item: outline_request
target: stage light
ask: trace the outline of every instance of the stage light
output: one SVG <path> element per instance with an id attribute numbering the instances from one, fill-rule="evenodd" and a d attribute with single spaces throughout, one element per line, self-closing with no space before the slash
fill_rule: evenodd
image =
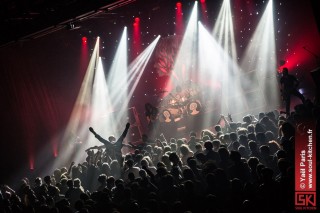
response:
<path id="1" fill-rule="evenodd" d="M 137 17 L 133 20 L 135 20 L 135 23 L 139 23 L 140 22 L 140 18 L 138 17 Z"/>
<path id="2" fill-rule="evenodd" d="M 182 35 L 183 33 L 184 24 L 183 23 L 183 17 L 182 6 L 181 2 L 177 2 L 175 21 L 175 31 L 176 35 Z"/>
<path id="3" fill-rule="evenodd" d="M 87 37 L 82 37 L 82 44 L 85 44 L 83 45 L 87 44 Z"/>
<path id="4" fill-rule="evenodd" d="M 200 3 L 205 3 L 207 1 L 203 0 L 200 0 Z"/>

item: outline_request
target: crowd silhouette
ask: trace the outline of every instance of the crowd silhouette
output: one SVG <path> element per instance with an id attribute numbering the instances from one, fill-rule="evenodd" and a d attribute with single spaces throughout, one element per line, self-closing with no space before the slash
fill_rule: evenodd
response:
<path id="1" fill-rule="evenodd" d="M 252 115 L 244 116 L 242 121 L 238 122 L 222 117 L 226 122 L 226 126 L 215 125 L 211 131 L 207 129 L 197 133 L 192 131 L 184 138 L 166 138 L 165 133 L 155 140 L 144 135 L 142 145 L 132 145 L 134 152 L 123 155 L 120 151 L 129 128 L 131 124 L 127 124 L 122 135 L 118 139 L 111 137 L 107 140 L 98 135 L 91 127 L 90 131 L 105 145 L 87 150 L 87 157 L 85 162 L 72 162 L 69 167 L 57 168 L 53 173 L 43 177 L 38 177 L 33 180 L 24 177 L 18 189 L 13 189 L 7 185 L 2 185 L 0 192 L 0 212 L 48 212 L 52 213 L 65 212 L 93 213 L 104 212 L 207 212 L 227 213 L 232 212 L 292 212 L 294 208 L 294 159 L 295 129 L 304 119 L 319 120 L 319 108 L 313 105 L 312 101 L 306 100 L 303 104 L 297 105 L 292 113 L 287 116 L 280 114 L 277 110 L 270 112 L 262 112 L 256 117 Z"/>

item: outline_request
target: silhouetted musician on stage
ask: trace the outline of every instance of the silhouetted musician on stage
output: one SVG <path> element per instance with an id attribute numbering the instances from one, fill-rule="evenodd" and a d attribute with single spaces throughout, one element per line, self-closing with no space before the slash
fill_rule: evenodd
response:
<path id="1" fill-rule="evenodd" d="M 299 81 L 298 81 L 296 77 L 290 74 L 289 73 L 287 68 L 283 68 L 282 72 L 282 76 L 280 80 L 282 96 L 286 104 L 286 115 L 289 116 L 290 114 L 290 107 L 291 95 L 293 95 L 299 98 L 300 98 L 303 103 L 305 102 L 305 98 L 298 90 Z"/>
<path id="2" fill-rule="evenodd" d="M 122 154 L 121 150 L 123 146 L 124 146 L 123 141 L 127 134 L 130 127 L 130 123 L 127 123 L 125 129 L 117 141 L 114 136 L 110 136 L 107 140 L 103 138 L 92 129 L 94 128 L 90 127 L 89 129 L 95 136 L 99 141 L 105 145 L 106 151 L 110 154 L 112 158 L 116 158 L 120 164 L 122 161 Z"/>

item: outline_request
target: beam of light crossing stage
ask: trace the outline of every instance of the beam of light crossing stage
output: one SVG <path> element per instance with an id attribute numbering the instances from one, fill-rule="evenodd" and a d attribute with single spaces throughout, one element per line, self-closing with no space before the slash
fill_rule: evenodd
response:
<path id="1" fill-rule="evenodd" d="M 44 174 L 47 174 L 47 172 L 52 170 L 69 164 L 74 161 L 84 160 L 85 154 L 83 151 L 79 152 L 76 151 L 77 145 L 81 145 L 77 143 L 82 141 L 84 146 L 88 146 L 86 143 L 89 135 L 88 126 L 90 121 L 91 113 L 91 105 L 92 89 L 94 78 L 95 68 L 99 61 L 99 45 L 100 39 L 101 38 L 97 37 L 96 43 L 83 80 L 75 103 L 69 119 L 69 121 L 63 134 L 61 141 L 59 158 L 56 159 L 51 166 L 51 167 L 46 164 L 45 155 L 47 154 L 41 153 L 39 159 L 45 164 L 43 171 Z"/>
<path id="2" fill-rule="evenodd" d="M 235 41 L 233 25 L 231 8 L 230 5 L 230 0 L 224 0 L 221 7 L 218 17 L 213 29 L 213 34 L 215 38 L 216 38 L 218 42 L 225 50 L 231 57 L 232 59 L 236 61 L 237 59 L 236 45 Z"/>
<path id="3" fill-rule="evenodd" d="M 204 97 L 208 101 L 206 105 L 209 110 L 215 110 L 215 114 L 219 113 L 225 115 L 232 112 L 233 107 L 229 102 L 230 97 L 237 94 L 239 95 L 241 91 L 235 76 L 239 69 L 237 65 L 231 58 L 228 54 L 215 39 L 205 28 L 199 21 L 199 50 L 199 54 L 198 58 L 199 62 L 199 74 L 198 78 L 201 85 L 206 86 Z M 204 123 L 208 124 L 214 120 L 214 115 L 209 113 L 209 114 L 204 121 Z M 241 100 L 238 100 L 238 106 L 241 105 Z"/>
<path id="4" fill-rule="evenodd" d="M 128 85 L 130 89 L 128 95 L 128 97 L 131 97 L 136 88 L 145 69 L 146 65 L 147 65 L 152 54 L 160 38 L 160 34 L 140 55 L 130 64 L 129 68 L 129 72 Z"/>
<path id="5" fill-rule="evenodd" d="M 122 82 L 127 82 L 128 76 L 128 67 L 127 36 L 127 27 L 124 27 L 124 29 L 114 58 L 110 69 L 107 76 L 107 83 L 110 93 L 110 97 L 113 108 L 115 112 L 115 119 L 116 123 L 120 122 L 123 118 L 127 118 L 128 114 L 127 113 L 127 106 L 123 103 L 126 103 L 128 98 L 128 90 L 127 86 L 123 86 Z"/>
<path id="6" fill-rule="evenodd" d="M 241 62 L 241 67 L 244 71 L 253 73 L 257 82 L 253 82 L 251 79 L 246 82 L 248 84 L 252 84 L 256 83 L 260 91 L 261 100 L 256 100 L 256 102 L 265 102 L 264 106 L 264 110 L 272 110 L 279 106 L 279 89 L 276 76 L 277 72 L 276 63 L 275 38 L 274 31 L 273 8 L 273 4 L 272 0 L 269 0 L 265 10 L 249 43 L 247 47 L 242 61 Z"/>
<path id="7" fill-rule="evenodd" d="M 195 2 L 183 39 L 175 61 L 175 64 L 170 77 L 170 80 L 173 85 L 176 86 L 184 82 L 189 81 L 194 73 L 197 69 L 196 57 L 197 53 L 197 34 L 198 6 L 198 2 Z"/>

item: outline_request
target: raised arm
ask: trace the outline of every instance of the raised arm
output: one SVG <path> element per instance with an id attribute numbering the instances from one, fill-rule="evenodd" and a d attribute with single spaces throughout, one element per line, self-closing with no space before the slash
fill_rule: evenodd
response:
<path id="1" fill-rule="evenodd" d="M 108 142 L 109 144 L 109 141 L 103 138 L 98 134 L 96 133 L 92 127 L 89 127 L 89 131 L 93 133 L 96 138 L 102 143 L 106 145 Z"/>

